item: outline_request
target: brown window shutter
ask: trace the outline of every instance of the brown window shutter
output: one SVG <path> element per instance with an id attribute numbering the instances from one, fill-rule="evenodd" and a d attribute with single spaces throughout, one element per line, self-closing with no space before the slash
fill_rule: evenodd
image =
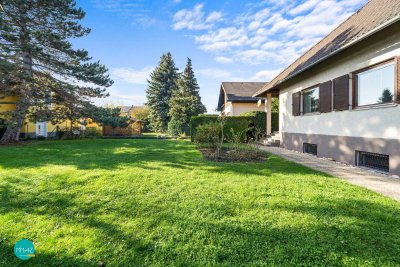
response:
<path id="1" fill-rule="evenodd" d="M 333 102 L 334 110 L 340 111 L 343 110 L 348 110 L 349 108 L 349 75 L 344 75 L 333 80 L 333 95 L 334 93 Z"/>
<path id="2" fill-rule="evenodd" d="M 332 81 L 330 81 L 320 84 L 319 89 L 319 112 L 324 113 L 331 112 L 332 110 Z"/>
<path id="3" fill-rule="evenodd" d="M 293 116 L 299 116 L 300 114 L 300 101 L 301 97 L 300 96 L 300 92 L 299 92 L 292 94 L 292 112 Z"/>

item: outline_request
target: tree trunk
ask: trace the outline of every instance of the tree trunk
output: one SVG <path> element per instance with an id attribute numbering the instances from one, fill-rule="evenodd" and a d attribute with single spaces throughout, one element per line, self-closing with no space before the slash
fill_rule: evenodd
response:
<path id="1" fill-rule="evenodd" d="M 24 123 L 27 112 L 29 105 L 28 106 L 26 102 L 27 102 L 26 99 L 21 99 L 17 105 L 17 106 L 12 118 L 13 123 L 9 124 L 5 132 L 0 141 L 0 144 L 5 144 L 14 143 L 19 141 L 19 136 Z"/>
<path id="2" fill-rule="evenodd" d="M 27 77 L 28 77 L 25 81 L 24 87 L 21 94 L 22 95 L 19 99 L 12 117 L 11 121 L 8 126 L 3 136 L 0 141 L 0 144 L 7 144 L 17 142 L 19 142 L 20 133 L 28 111 L 30 106 L 29 101 L 29 96 L 31 91 L 30 84 L 30 80 L 33 76 L 33 71 L 32 58 L 30 52 L 22 52 L 23 66 L 23 70 Z M 23 40 L 30 40 L 25 35 Z"/>

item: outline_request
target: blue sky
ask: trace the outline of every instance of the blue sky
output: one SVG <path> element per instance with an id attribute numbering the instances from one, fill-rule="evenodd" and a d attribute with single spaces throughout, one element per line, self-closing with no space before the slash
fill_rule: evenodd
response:
<path id="1" fill-rule="evenodd" d="M 171 52 L 178 68 L 183 70 L 187 57 L 191 57 L 200 88 L 201 97 L 209 112 L 214 112 L 218 99 L 220 82 L 225 81 L 269 81 L 283 69 L 368 1 L 366 0 L 280 0 L 246 1 L 230 0 L 222 1 L 148 0 L 77 0 L 78 5 L 86 11 L 87 15 L 82 23 L 93 30 L 89 36 L 74 41 L 74 45 L 87 49 L 95 60 L 99 60 L 109 68 L 111 76 L 116 83 L 109 89 L 110 98 L 94 101 L 99 104 L 111 103 L 127 105 L 140 105 L 146 103 L 145 92 L 149 74 L 157 64 L 162 53 Z"/>

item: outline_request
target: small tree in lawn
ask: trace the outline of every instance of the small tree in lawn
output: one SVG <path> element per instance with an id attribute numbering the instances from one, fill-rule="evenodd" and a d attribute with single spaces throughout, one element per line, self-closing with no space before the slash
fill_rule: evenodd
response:
<path id="1" fill-rule="evenodd" d="M 148 81 L 148 87 L 146 91 L 147 99 L 147 105 L 149 108 L 149 119 L 151 128 L 157 132 L 166 132 L 168 128 L 168 123 L 170 120 L 169 110 L 170 112 L 170 100 L 173 92 L 177 90 L 178 70 L 175 66 L 171 53 L 168 52 L 167 54 L 163 54 L 157 67 L 150 75 L 150 79 Z"/>
<path id="2" fill-rule="evenodd" d="M 69 103 L 79 105 L 87 101 L 92 97 L 103 97 L 107 95 L 105 89 L 113 84 L 107 73 L 107 69 L 98 62 L 93 62 L 87 51 L 79 49 L 73 49 L 70 39 L 82 37 L 88 34 L 91 30 L 80 25 L 79 21 L 83 19 L 85 15 L 82 9 L 77 8 L 74 0 L 54 0 L 50 1 L 28 0 L 14 0 L 12 1 L 3 1 L 0 11 L 0 59 L 2 71 L 0 77 L 1 95 L 6 96 L 14 96 L 18 97 L 16 108 L 9 116 L 6 132 L 1 139 L 0 143 L 18 142 L 21 128 L 28 113 L 34 118 L 46 117 L 53 112 L 53 107 L 48 102 L 58 105 Z"/>
<path id="3" fill-rule="evenodd" d="M 169 129 L 172 134 L 176 135 L 179 128 L 181 129 L 189 126 L 190 118 L 206 112 L 206 107 L 202 104 L 201 99 L 199 92 L 199 88 L 196 77 L 195 77 L 192 66 L 191 59 L 188 57 L 187 62 L 185 69 L 183 73 L 178 81 L 178 90 L 175 91 L 172 96 L 169 104 L 170 108 L 169 114 L 171 118 L 169 125 Z"/>

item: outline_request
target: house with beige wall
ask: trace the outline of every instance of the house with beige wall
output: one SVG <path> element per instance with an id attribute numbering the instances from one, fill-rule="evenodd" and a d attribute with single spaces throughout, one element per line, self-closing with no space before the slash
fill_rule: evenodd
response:
<path id="1" fill-rule="evenodd" d="M 279 132 L 282 146 L 288 149 L 308 153 L 342 162 L 396 175 L 400 175 L 400 14 L 400 0 L 371 0 L 364 6 L 298 59 L 253 96 L 271 99 L 272 94 L 279 97 Z"/>
<path id="2" fill-rule="evenodd" d="M 253 95 L 263 87 L 267 84 L 263 82 L 222 82 L 220 89 L 220 93 L 218 103 L 217 111 L 223 113 L 227 116 L 238 116 L 244 112 L 253 111 L 265 111 L 264 103 L 264 99 L 260 97 L 253 97 Z"/>

